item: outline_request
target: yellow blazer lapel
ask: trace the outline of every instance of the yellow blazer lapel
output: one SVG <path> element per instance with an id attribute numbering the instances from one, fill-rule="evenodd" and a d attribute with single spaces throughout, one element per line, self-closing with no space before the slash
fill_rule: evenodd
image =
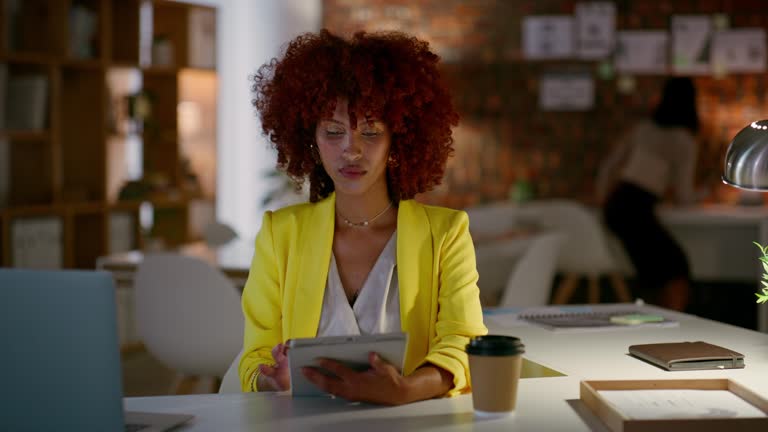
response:
<path id="1" fill-rule="evenodd" d="M 397 231 L 397 261 L 400 302 L 401 326 L 404 332 L 408 332 L 410 340 L 404 363 L 404 373 L 409 374 L 418 366 L 417 361 L 424 358 L 426 351 L 418 352 L 417 346 L 425 347 L 412 341 L 426 341 L 431 339 L 429 321 L 436 311 L 431 311 L 433 285 L 433 241 L 429 219 L 423 206 L 412 200 L 400 201 L 398 214 Z"/>
<path id="2" fill-rule="evenodd" d="M 300 261 L 298 267 L 300 274 L 297 280 L 298 285 L 295 290 L 295 296 L 291 327 L 289 334 L 295 338 L 316 336 L 322 310 L 323 298 L 329 269 L 334 231 L 335 207 L 335 193 L 314 205 L 311 211 L 304 213 L 304 218 L 299 221 L 298 256 Z"/>

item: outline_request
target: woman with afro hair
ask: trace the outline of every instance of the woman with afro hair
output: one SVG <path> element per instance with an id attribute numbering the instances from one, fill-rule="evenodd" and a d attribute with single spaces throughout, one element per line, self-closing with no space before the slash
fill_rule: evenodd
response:
<path id="1" fill-rule="evenodd" d="M 309 179 L 310 202 L 265 213 L 242 301 L 245 323 L 244 348 L 238 371 L 243 391 L 282 391 L 290 388 L 285 342 L 291 338 L 405 332 L 409 336 L 402 373 L 373 353 L 369 357 L 370 369 L 359 373 L 331 360 L 321 360 L 319 366 L 336 375 L 332 377 L 310 368 L 303 371 L 305 377 L 324 391 L 349 400 L 393 405 L 470 391 L 470 380 L 465 346 L 472 336 L 486 334 L 480 306 L 474 249 L 465 212 L 423 205 L 414 200 L 415 195 L 440 184 L 448 157 L 453 153 L 451 129 L 459 119 L 437 69 L 438 58 L 423 41 L 400 33 L 357 33 L 349 40 L 325 31 L 301 35 L 289 43 L 282 57 L 260 67 L 253 80 L 253 103 L 261 117 L 263 131 L 277 151 L 277 164 L 299 184 Z"/>

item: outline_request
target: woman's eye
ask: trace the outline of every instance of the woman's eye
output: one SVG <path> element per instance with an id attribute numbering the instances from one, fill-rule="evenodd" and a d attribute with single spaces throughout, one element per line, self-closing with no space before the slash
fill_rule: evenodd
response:
<path id="1" fill-rule="evenodd" d="M 345 132 L 343 130 L 333 129 L 327 129 L 326 131 L 326 135 L 332 137 L 336 137 L 344 135 Z"/>
<path id="2" fill-rule="evenodd" d="M 381 132 L 377 130 L 366 130 L 361 133 L 363 136 L 368 138 L 377 137 L 382 134 L 381 133 Z"/>

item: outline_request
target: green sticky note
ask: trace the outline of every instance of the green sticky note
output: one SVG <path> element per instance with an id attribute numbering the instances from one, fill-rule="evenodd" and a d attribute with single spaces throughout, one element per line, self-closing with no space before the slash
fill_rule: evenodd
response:
<path id="1" fill-rule="evenodd" d="M 613 316 L 609 319 L 612 323 L 628 325 L 636 325 L 646 323 L 662 322 L 665 319 L 661 316 L 648 314 L 629 314 L 625 315 L 621 315 Z"/>

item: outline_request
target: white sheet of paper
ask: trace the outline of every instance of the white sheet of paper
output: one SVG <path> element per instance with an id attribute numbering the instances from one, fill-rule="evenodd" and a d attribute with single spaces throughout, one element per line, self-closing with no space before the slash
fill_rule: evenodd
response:
<path id="1" fill-rule="evenodd" d="M 523 19 L 523 48 L 524 56 L 529 59 L 559 59 L 572 57 L 574 52 L 573 17 L 566 15 L 542 15 L 538 16 L 528 16 Z"/>
<path id="2" fill-rule="evenodd" d="M 622 413 L 630 419 L 674 419 L 713 418 L 743 418 L 768 417 L 765 413 L 733 393 L 726 390 L 603 390 L 598 392 L 604 399 L 613 405 Z"/>
<path id="3" fill-rule="evenodd" d="M 761 28 L 737 28 L 714 33 L 712 48 L 712 61 L 716 68 L 721 68 L 726 72 L 758 73 L 766 71 L 766 31 Z"/>
<path id="4" fill-rule="evenodd" d="M 585 111 L 593 108 L 594 104 L 595 85 L 594 80 L 590 74 L 586 73 L 571 73 L 567 74 L 546 74 L 541 77 L 539 88 L 539 104 L 541 109 L 545 111 Z"/>
<path id="5" fill-rule="evenodd" d="M 618 33 L 615 59 L 614 59 L 617 72 L 630 73 L 661 74 L 666 73 L 667 63 L 667 51 L 668 35 L 666 31 L 620 31 Z"/>
<path id="6" fill-rule="evenodd" d="M 671 25 L 672 29 L 672 67 L 674 72 L 680 74 L 707 74 L 711 72 L 710 61 L 711 44 L 713 35 L 712 19 L 707 15 L 677 15 L 672 17 Z"/>
<path id="7" fill-rule="evenodd" d="M 578 46 L 578 54 L 580 58 L 589 59 L 596 59 L 608 57 L 613 51 L 616 33 L 616 8 L 614 2 L 589 2 L 577 3 L 575 7 L 576 27 Z"/>

